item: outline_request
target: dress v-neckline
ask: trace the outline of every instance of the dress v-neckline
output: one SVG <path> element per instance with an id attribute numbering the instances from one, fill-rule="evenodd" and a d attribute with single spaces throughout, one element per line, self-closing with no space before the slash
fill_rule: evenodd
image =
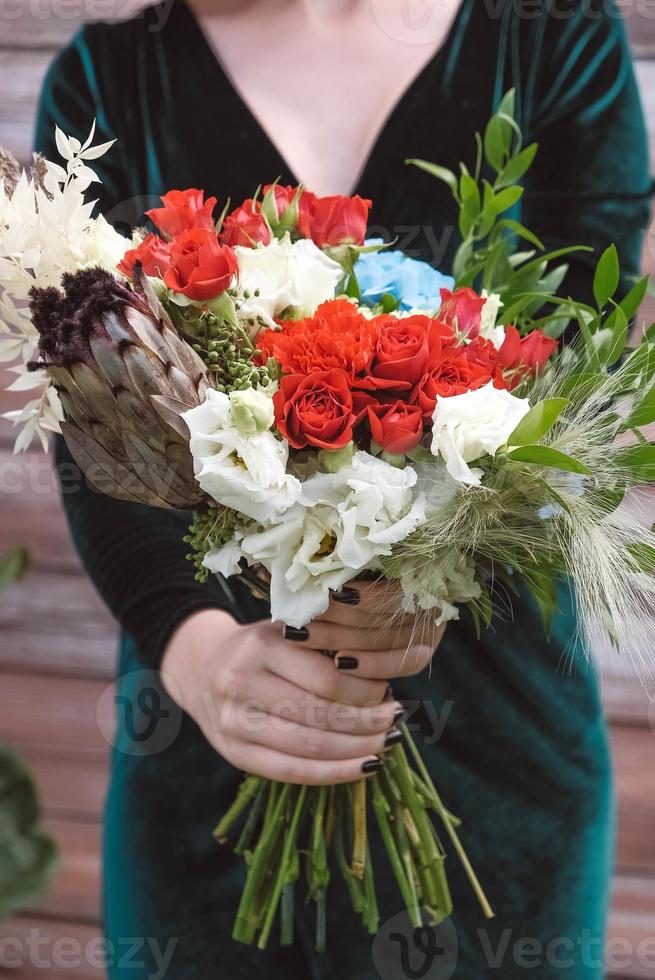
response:
<path id="1" fill-rule="evenodd" d="M 446 56 L 467 20 L 469 7 L 476 0 L 461 0 L 444 38 L 420 70 L 410 81 L 396 99 L 384 118 L 366 153 L 348 196 L 357 195 L 364 186 L 366 175 L 373 163 L 388 133 L 402 116 L 416 93 L 441 59 Z M 184 0 L 178 0 L 177 6 L 184 11 L 198 39 L 198 44 L 205 49 L 221 80 L 230 90 L 245 116 L 260 135 L 279 162 L 278 176 L 283 172 L 289 175 L 293 184 L 298 185 L 302 183 L 282 150 L 257 116 L 225 65 L 221 56 L 204 30 L 191 6 Z"/>

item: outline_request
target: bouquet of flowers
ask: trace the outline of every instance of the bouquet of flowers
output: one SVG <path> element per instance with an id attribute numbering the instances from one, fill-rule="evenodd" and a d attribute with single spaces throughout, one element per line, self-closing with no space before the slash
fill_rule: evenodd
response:
<path id="1" fill-rule="evenodd" d="M 644 278 L 618 300 L 619 266 L 613 246 L 599 258 L 593 278 L 594 305 L 556 295 L 567 268 L 551 262 L 575 247 L 548 254 L 536 236 L 510 216 L 537 146 L 522 147 L 510 91 L 477 143 L 476 165 L 457 174 L 423 161 L 411 161 L 451 186 L 462 238 L 450 277 L 366 237 L 368 199 L 316 196 L 302 188 L 270 184 L 236 208 L 215 216 L 216 201 L 197 189 L 169 191 L 148 217 L 157 231 L 137 231 L 129 243 L 97 216 L 83 195 L 95 177 L 88 164 L 110 148 L 56 134 L 65 168 L 37 157 L 28 176 L 3 154 L 4 193 L 0 195 L 0 277 L 5 359 L 21 356 L 13 389 L 37 388 L 38 396 L 12 418 L 24 424 L 17 447 L 46 430 L 59 430 L 91 484 L 120 499 L 195 511 L 187 539 L 198 577 L 239 575 L 254 592 L 269 599 L 272 619 L 299 629 L 326 610 L 331 594 L 360 576 L 392 581 L 403 601 L 390 617 L 410 612 L 432 624 L 458 618 L 462 605 L 481 628 L 510 593 L 531 592 L 549 629 L 558 577 L 568 576 L 575 590 L 579 620 L 592 644 L 601 630 L 630 651 L 634 613 L 654 617 L 655 533 L 619 504 L 627 490 L 655 479 L 655 449 L 645 427 L 655 420 L 655 333 L 629 340 L 628 328 L 648 288 Z M 325 905 L 332 851 L 364 926 L 375 933 L 379 917 L 366 826 L 371 808 L 412 922 L 439 922 L 453 909 L 443 863 L 449 846 L 461 859 L 486 916 L 493 913 L 456 832 L 459 822 L 445 807 L 405 726 L 404 741 L 387 749 L 382 769 L 350 785 L 325 787 L 280 784 L 250 774 L 214 833 L 221 842 L 240 826 L 235 848 L 246 859 L 246 882 L 233 930 L 235 938 L 264 948 L 279 911 L 284 942 L 291 942 L 293 891 L 304 862 L 310 897 L 316 902 L 317 947 L 325 946 Z M 577 342 L 565 347 L 557 340 L 570 324 L 577 328 Z"/>

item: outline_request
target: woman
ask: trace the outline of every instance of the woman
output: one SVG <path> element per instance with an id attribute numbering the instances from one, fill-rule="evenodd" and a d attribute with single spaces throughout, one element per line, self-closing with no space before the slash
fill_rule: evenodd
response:
<path id="1" fill-rule="evenodd" d="M 123 628 L 119 671 L 119 728 L 106 816 L 105 905 L 112 978 L 164 976 L 180 980 L 220 976 L 359 978 L 427 975 L 397 964 L 393 942 L 373 945 L 350 912 L 342 884 L 335 880 L 329 907 L 328 955 L 313 954 L 311 911 L 298 904 L 295 945 L 261 953 L 233 944 L 229 932 L 244 873 L 238 860 L 212 842 L 208 832 L 239 784 L 238 767 L 298 782 L 346 781 L 377 768 L 394 733 L 395 697 L 416 708 L 410 720 L 427 764 L 451 809 L 465 818 L 466 847 L 495 906 L 496 920 L 486 924 L 456 862 L 448 862 L 456 909 L 440 977 L 512 979 L 538 967 L 539 977 L 599 978 L 612 856 L 611 768 L 594 676 L 572 647 L 576 621 L 566 592 L 550 643 L 543 638 L 538 613 L 526 600 L 515 603 L 514 616 L 478 640 L 468 618 L 450 626 L 429 674 L 430 645 L 417 646 L 404 656 L 410 632 L 390 636 L 373 627 L 376 587 L 362 583 L 336 597 L 322 621 L 284 635 L 266 620 L 267 610 L 236 583 L 227 594 L 215 582 L 199 586 L 184 558 L 184 517 L 111 500 L 84 488 L 64 496 L 71 529 L 85 566 Z M 416 26 L 399 15 L 408 8 L 391 0 L 265 0 L 249 4 L 210 4 L 195 11 L 179 0 L 126 23 L 85 28 L 56 60 L 45 82 L 36 135 L 37 149 L 54 157 L 54 123 L 82 139 L 95 115 L 100 138 L 120 141 L 102 161 L 100 206 L 112 219 L 133 221 L 168 188 L 194 186 L 238 202 L 266 180 L 303 181 L 318 193 L 361 193 L 375 200 L 371 224 L 410 252 L 447 269 L 457 243 L 449 194 L 437 181 L 403 164 L 404 157 L 424 157 L 452 167 L 471 158 L 473 132 L 481 129 L 501 94 L 513 85 L 525 138 L 541 145 L 526 187 L 521 219 L 550 246 L 582 242 L 599 250 L 616 241 L 626 274 L 636 272 L 649 192 L 643 122 L 622 24 L 606 1 L 483 4 L 478 0 L 440 3 Z M 584 298 L 589 292 L 591 256 L 573 258 L 565 289 Z M 383 922 L 402 907 L 389 873 L 377 879 Z M 281 702 L 290 703 L 303 723 L 291 736 L 278 722 Z M 152 738 L 139 741 L 134 706 L 154 725 Z M 246 725 L 237 710 L 252 697 L 259 702 L 254 726 Z M 163 668 L 166 693 L 142 667 Z M 340 650 L 334 661 L 319 655 L 322 648 Z M 58 462 L 71 462 L 60 440 Z"/>

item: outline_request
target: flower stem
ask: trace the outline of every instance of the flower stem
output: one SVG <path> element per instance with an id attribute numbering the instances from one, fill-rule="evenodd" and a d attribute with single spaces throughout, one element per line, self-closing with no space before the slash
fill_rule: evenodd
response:
<path id="1" fill-rule="evenodd" d="M 252 775 L 247 775 L 240 784 L 236 798 L 213 832 L 213 836 L 221 843 L 224 843 L 231 827 L 245 809 L 256 795 L 260 788 L 263 782 L 260 777 Z"/>
<path id="2" fill-rule="evenodd" d="M 354 784 L 354 806 L 353 810 L 354 824 L 354 838 L 351 865 L 351 872 L 360 880 L 364 879 L 367 839 L 366 806 L 367 800 L 367 780 L 363 777 Z"/>
<path id="3" fill-rule="evenodd" d="M 303 812 L 307 786 L 302 785 L 297 796 L 291 823 L 286 832 L 279 871 L 271 895 L 257 945 L 260 950 L 264 950 L 266 946 L 274 920 L 282 889 L 288 874 L 298 832 L 301 818 Z"/>

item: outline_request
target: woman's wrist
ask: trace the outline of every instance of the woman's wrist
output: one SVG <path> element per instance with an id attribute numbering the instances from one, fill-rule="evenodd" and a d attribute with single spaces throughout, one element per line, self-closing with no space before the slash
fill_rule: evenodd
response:
<path id="1" fill-rule="evenodd" d="M 203 669 L 206 661 L 215 655 L 217 646 L 232 633 L 242 628 L 230 614 L 221 609 L 205 608 L 192 613 L 179 624 L 171 636 L 165 648 L 161 662 L 162 684 L 174 700 L 178 700 L 179 691 L 183 690 L 185 679 Z"/>

